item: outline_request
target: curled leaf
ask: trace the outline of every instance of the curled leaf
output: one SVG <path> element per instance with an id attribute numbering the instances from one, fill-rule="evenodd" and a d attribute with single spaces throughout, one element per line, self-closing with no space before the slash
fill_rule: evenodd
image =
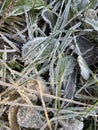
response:
<path id="1" fill-rule="evenodd" d="M 17 116 L 18 106 L 12 105 L 14 106 L 10 106 L 8 115 L 9 125 L 12 130 L 20 130 L 19 126 L 17 122 Z M 16 92 L 14 92 L 10 94 L 9 97 L 10 102 L 11 101 L 16 100 L 19 96 L 20 95 Z"/>
<path id="2" fill-rule="evenodd" d="M 80 68 L 81 72 L 81 76 L 86 80 L 88 80 L 88 79 L 90 76 L 91 72 L 86 62 L 80 54 L 78 57 L 78 61 Z"/>
<path id="3" fill-rule="evenodd" d="M 19 127 L 18 123 L 17 122 L 17 116 L 18 106 L 11 106 L 9 110 L 9 115 L 8 116 L 10 128 L 13 130 L 20 130 Z"/>
<path id="4" fill-rule="evenodd" d="M 43 18 L 46 22 L 47 23 L 49 24 L 51 30 L 53 30 L 54 27 L 56 23 L 57 19 L 57 14 L 48 9 L 44 9 L 42 12 L 42 16 Z"/>

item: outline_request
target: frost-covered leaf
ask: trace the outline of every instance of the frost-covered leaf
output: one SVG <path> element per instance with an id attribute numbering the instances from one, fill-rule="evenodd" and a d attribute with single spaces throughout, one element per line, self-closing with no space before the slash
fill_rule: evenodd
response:
<path id="1" fill-rule="evenodd" d="M 97 11 L 93 9 L 87 9 L 84 13 L 85 20 L 87 18 L 91 20 L 93 19 L 97 20 Z"/>
<path id="2" fill-rule="evenodd" d="M 33 8 L 37 9 L 41 9 L 47 6 L 44 0 L 32 0 L 34 1 L 30 0 L 21 0 L 23 1 L 19 0 L 21 1 L 21 5 L 23 5 L 24 2 L 25 5 L 29 5 L 27 4 L 31 5 L 29 4 L 33 5 Z M 17 2 L 17 4 L 18 4 L 18 3 Z"/>
<path id="3" fill-rule="evenodd" d="M 97 21 L 93 19 L 86 18 L 84 21 L 88 24 L 92 26 L 94 29 L 94 30 L 98 31 L 98 21 Z"/>
<path id="4" fill-rule="evenodd" d="M 21 5 L 23 6 L 18 6 L 13 8 L 9 15 L 10 16 L 15 16 L 20 15 L 24 13 L 24 9 L 27 13 L 28 10 L 29 12 L 31 8 L 32 10 L 32 5 L 23 5 L 25 6 Z"/>
<path id="5" fill-rule="evenodd" d="M 92 0 L 91 3 L 92 1 L 90 8 L 96 9 L 98 5 L 98 0 Z"/>
<path id="6" fill-rule="evenodd" d="M 62 22 L 61 20 L 61 27 L 59 28 L 63 28 L 66 23 L 67 22 L 70 9 L 71 4 L 71 0 L 68 0 L 68 3 L 66 5 L 65 11 L 64 9 L 62 16 L 61 17 Z"/>
<path id="7" fill-rule="evenodd" d="M 57 62 L 57 65 L 55 71 L 55 78 L 56 82 L 60 83 L 61 81 L 61 83 L 66 81 L 67 76 L 72 73 L 74 68 L 76 64 L 73 58 L 74 57 L 69 56 L 63 57 L 60 53 L 59 58 Z"/>
<path id="8" fill-rule="evenodd" d="M 71 0 L 68 0 L 68 1 L 64 10 L 61 14 L 58 15 L 58 18 L 56 23 L 55 30 L 57 30 L 62 29 L 65 25 L 68 19 L 70 9 L 71 5 Z"/>
<path id="9" fill-rule="evenodd" d="M 34 110 L 33 108 L 27 107 L 21 107 L 18 109 L 17 118 L 17 119 L 19 126 L 27 128 L 33 128 L 38 129 L 43 125 L 43 121 L 42 120 L 39 112 Z"/>
<path id="10" fill-rule="evenodd" d="M 81 55 L 78 56 L 78 61 L 80 68 L 81 72 L 81 76 L 86 80 L 88 80 L 88 79 L 90 76 L 91 72 L 88 66 L 85 61 Z"/>
<path id="11" fill-rule="evenodd" d="M 73 99 L 74 93 L 75 95 L 76 87 L 76 83 L 77 71 L 74 69 L 73 73 L 69 76 L 66 86 L 64 94 L 64 98 L 71 99 Z M 62 108 L 63 106 L 67 107 L 69 103 L 67 102 L 63 102 L 61 106 Z"/>
<path id="12" fill-rule="evenodd" d="M 78 10 L 80 10 L 87 6 L 90 2 L 90 0 L 75 0 L 78 8 Z"/>
<path id="13" fill-rule="evenodd" d="M 98 56 L 97 52 L 96 54 L 97 50 L 95 45 L 96 44 L 92 42 L 88 39 L 83 36 L 81 36 L 81 35 L 77 37 L 76 40 L 78 46 L 83 58 L 85 59 L 88 65 L 90 65 L 94 64 L 94 60 L 96 56 Z M 77 55 L 79 55 L 79 53 L 76 47 L 75 50 L 73 46 L 73 48 L 74 50 Z"/>
<path id="14" fill-rule="evenodd" d="M 31 41 L 29 41 L 25 44 L 24 45 L 22 48 L 22 58 L 25 62 L 26 59 L 28 59 L 32 60 L 33 58 L 34 56 L 35 58 L 35 54 L 34 53 L 32 57 L 31 55 L 34 47 L 36 48 L 39 44 L 40 47 L 40 44 L 47 38 L 45 37 L 38 37 L 40 38 L 36 38 Z"/>
<path id="15" fill-rule="evenodd" d="M 51 31 L 54 27 L 56 23 L 57 19 L 57 14 L 52 11 L 48 9 L 44 9 L 42 12 L 42 16 L 43 18 L 46 22 L 47 23 L 48 23 L 51 29 Z"/>
<path id="16" fill-rule="evenodd" d="M 70 119 L 65 123 L 68 123 L 68 126 L 64 129 L 67 130 L 83 130 L 83 126 L 84 126 L 83 122 L 77 119 L 73 118 L 74 119 Z"/>
<path id="17" fill-rule="evenodd" d="M 59 0 L 55 1 L 55 5 L 54 2 L 54 1 L 49 4 L 52 8 L 53 6 L 53 10 L 56 12 L 58 12 L 58 11 L 61 5 L 62 1 L 57 1 Z"/>
<path id="18" fill-rule="evenodd" d="M 56 39 L 50 39 L 50 40 L 46 37 L 37 37 L 39 38 L 35 38 L 31 41 L 30 41 L 23 46 L 22 51 L 22 58 L 24 62 L 25 60 L 27 65 L 29 63 L 36 58 L 37 59 L 43 58 L 49 56 L 51 53 L 53 49 L 56 42 Z"/>
<path id="19" fill-rule="evenodd" d="M 56 65 L 55 72 L 55 76 L 54 76 L 56 84 L 56 96 L 60 97 L 61 94 L 60 93 L 61 87 L 63 83 L 64 88 L 65 86 L 66 88 L 66 84 L 68 76 L 69 75 L 72 73 L 74 68 L 76 64 L 75 61 L 72 56 L 67 56 L 65 57 L 60 54 L 59 53 L 59 58 Z M 61 106 L 60 107 L 60 103 L 59 99 L 57 103 L 56 101 L 55 104 L 58 108 L 59 111 Z"/>

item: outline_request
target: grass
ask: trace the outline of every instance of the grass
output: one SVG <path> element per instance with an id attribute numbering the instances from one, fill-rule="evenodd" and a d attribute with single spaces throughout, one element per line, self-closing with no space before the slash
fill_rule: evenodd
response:
<path id="1" fill-rule="evenodd" d="M 97 19 L 93 18 L 93 14 L 90 18 L 91 12 L 89 15 L 90 8 L 94 12 L 97 18 L 97 1 L 83 1 L 81 2 L 73 0 L 61 0 L 63 1 L 57 0 L 26 0 L 5 0 L 1 3 L 0 18 L 0 63 L 0 129 L 3 130 L 25 130 L 29 129 L 52 130 L 72 129 L 75 130 L 74 126 L 79 130 L 97 130 L 98 128 L 97 122 L 98 104 L 97 98 L 98 94 L 97 89 L 98 91 L 97 66 L 98 68 L 97 60 L 98 54 L 97 47 L 98 49 L 97 40 Z M 87 16 L 85 13 L 88 12 Z"/>

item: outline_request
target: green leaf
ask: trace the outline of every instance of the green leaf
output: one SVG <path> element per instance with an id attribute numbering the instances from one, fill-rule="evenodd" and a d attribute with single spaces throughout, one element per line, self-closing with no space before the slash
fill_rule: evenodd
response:
<path id="1" fill-rule="evenodd" d="M 59 58 L 57 62 L 57 65 L 55 71 L 55 81 L 59 84 L 61 84 L 63 81 L 64 83 L 64 81 L 70 73 L 72 73 L 76 63 L 75 62 L 75 61 L 72 56 L 69 56 L 63 57 L 60 53 Z"/>
<path id="2" fill-rule="evenodd" d="M 38 9 L 38 10 L 43 8 L 47 6 L 45 2 L 42 0 L 19 0 L 16 4 L 12 9 L 9 15 L 10 16 L 15 16 L 20 15 L 24 13 L 24 9 L 26 11 L 30 11 L 33 7 L 33 9 Z M 11 1 L 12 0 L 6 0 L 5 4 L 4 4 L 2 9 L 3 11 L 7 8 L 8 8 Z"/>
<path id="3" fill-rule="evenodd" d="M 67 56 L 65 57 L 60 54 L 59 53 L 59 58 L 57 62 L 57 65 L 55 71 L 55 82 L 57 83 L 56 86 L 56 96 L 60 97 L 60 90 L 63 82 L 64 86 L 65 85 L 69 74 L 70 75 L 72 73 L 74 68 L 76 64 L 72 56 Z M 58 108 L 58 112 L 60 109 L 60 101 L 59 99 L 57 103 Z"/>
<path id="4" fill-rule="evenodd" d="M 78 8 L 78 10 L 80 10 L 86 7 L 90 2 L 90 0 L 75 0 Z"/>
<path id="5" fill-rule="evenodd" d="M 54 30 L 56 30 L 63 29 L 63 28 L 68 20 L 68 18 L 70 10 L 71 4 L 71 0 L 68 0 L 68 1 L 64 10 L 62 14 L 59 14 L 56 24 Z"/>
<path id="6" fill-rule="evenodd" d="M 37 59 L 36 60 L 42 59 L 49 56 L 52 52 L 54 48 L 55 44 L 57 40 L 53 38 L 54 39 L 50 39 L 47 37 L 37 37 L 39 38 L 35 38 L 31 41 L 30 41 L 23 46 L 22 53 L 22 57 L 23 61 L 27 61 L 25 63 L 27 64 L 33 60 Z"/>
<path id="7" fill-rule="evenodd" d="M 42 7 L 42 6 L 46 6 L 46 3 L 42 0 L 18 0 L 17 4 L 15 5 L 18 6 L 31 5 L 35 8 Z M 6 0 L 4 5 L 3 8 L 4 9 L 6 9 L 12 0 Z"/>

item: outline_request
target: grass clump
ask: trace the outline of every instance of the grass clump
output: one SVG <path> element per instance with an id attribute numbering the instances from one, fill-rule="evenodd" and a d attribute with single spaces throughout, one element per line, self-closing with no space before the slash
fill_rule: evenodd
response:
<path id="1" fill-rule="evenodd" d="M 81 1 L 77 0 L 49 0 L 26 0 L 5 0 L 1 3 L 0 18 L 0 63 L 0 129 L 15 130 L 39 129 L 42 130 L 60 130 L 64 129 L 69 130 L 69 129 L 78 130 L 97 130 L 97 116 L 98 110 L 97 103 L 98 89 L 97 85 L 98 81 L 97 76 L 97 66 L 98 68 L 97 59 L 98 55 L 97 34 L 97 30 L 98 16 L 97 18 L 98 8 L 97 10 L 98 1 L 86 0 Z"/>

